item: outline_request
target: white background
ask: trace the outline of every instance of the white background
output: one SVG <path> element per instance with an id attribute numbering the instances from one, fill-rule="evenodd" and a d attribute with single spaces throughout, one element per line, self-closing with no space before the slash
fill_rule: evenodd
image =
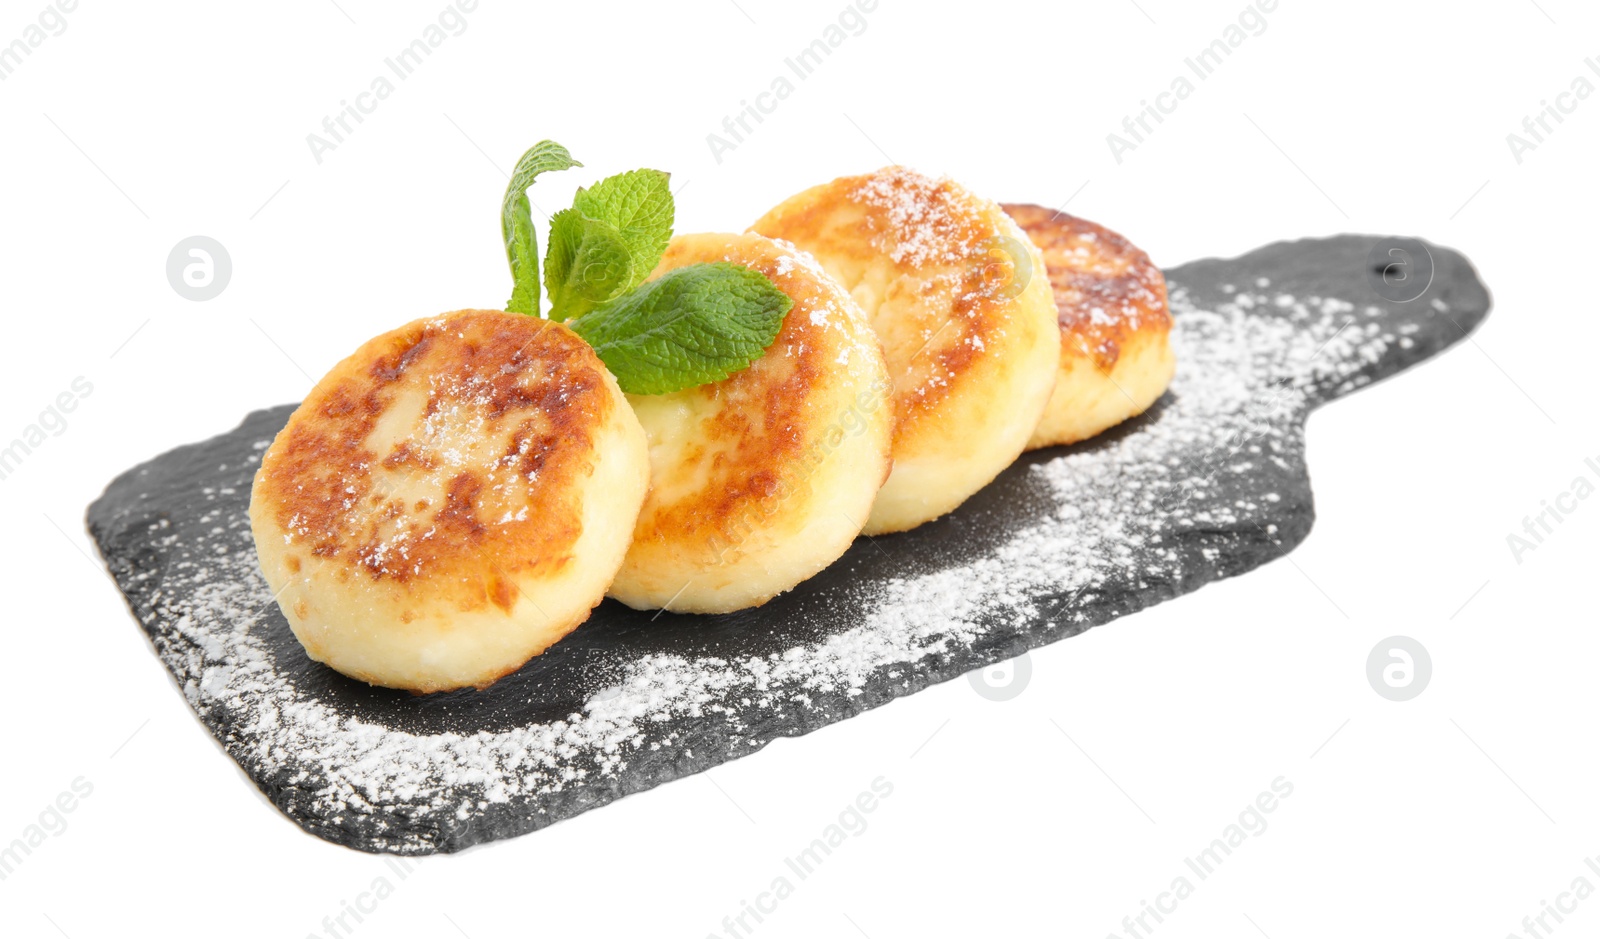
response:
<path id="1" fill-rule="evenodd" d="M 4 331 L 0 438 L 11 440 L 80 375 L 94 391 L 0 488 L 4 591 L 0 842 L 16 837 L 79 776 L 94 790 L 0 887 L 0 934 L 78 939 L 128 934 L 306 937 L 384 875 L 396 886 L 356 936 L 714 935 L 877 776 L 895 787 L 868 823 L 754 931 L 759 936 L 1108 935 L 1157 894 L 1277 776 L 1295 786 L 1269 823 L 1155 930 L 1155 936 L 1505 936 L 1569 886 L 1598 854 L 1594 575 L 1600 499 L 1590 499 L 1519 565 L 1505 539 L 1600 457 L 1593 407 L 1595 161 L 1600 99 L 1589 99 L 1518 165 L 1506 137 L 1600 56 L 1600 12 L 1580 0 L 1477 3 L 1289 0 L 1119 166 L 1105 138 L 1236 19 L 1244 0 L 944 4 L 882 0 L 854 35 L 719 165 L 705 139 L 837 18 L 845 0 L 528 4 L 489 0 L 319 166 L 305 139 L 439 15 L 444 0 L 129 4 L 87 0 L 0 85 Z M 990 702 L 963 679 L 520 839 L 422 861 L 403 882 L 382 861 L 307 837 L 259 796 L 187 708 L 95 559 L 82 528 L 83 508 L 117 472 L 172 447 L 232 428 L 247 410 L 294 400 L 360 340 L 427 313 L 503 303 L 509 289 L 496 218 L 506 170 L 529 144 L 548 136 L 567 144 L 588 168 L 540 179 L 532 198 L 547 211 L 567 204 L 572 188 L 638 165 L 670 170 L 679 186 L 679 231 L 740 229 L 793 190 L 894 161 L 953 176 L 991 198 L 1062 205 L 1128 234 L 1165 266 L 1294 237 L 1350 232 L 1419 235 L 1467 252 L 1494 293 L 1497 310 L 1470 343 L 1313 416 L 1308 448 L 1320 519 L 1289 559 L 1032 654 L 1032 682 L 1014 701 Z M 1391 704 L 1367 686 L 1364 661 L 1376 642 L 1400 633 L 1432 650 L 1433 682 L 1415 701 Z M 218 238 L 233 256 L 232 283 L 209 303 L 180 299 L 164 276 L 172 245 L 195 233 Z M 21 36 L 44 0 L 0 3 L 0 44 Z M 1557 933 L 1600 931 L 1600 897 L 1584 900 Z"/>

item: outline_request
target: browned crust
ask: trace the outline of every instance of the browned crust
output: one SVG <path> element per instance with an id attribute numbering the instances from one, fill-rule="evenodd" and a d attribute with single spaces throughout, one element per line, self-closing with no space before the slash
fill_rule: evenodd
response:
<path id="1" fill-rule="evenodd" d="M 919 282 L 924 295 L 949 290 L 953 301 L 949 318 L 932 326 L 928 347 L 918 350 L 885 349 L 896 385 L 895 442 L 966 384 L 969 375 L 995 337 L 1007 328 L 1014 298 L 1006 290 L 1015 280 L 1014 261 L 995 238 L 995 220 L 975 196 L 950 179 L 930 177 L 902 167 L 888 167 L 869 174 L 838 178 L 785 203 L 756 223 L 755 230 L 837 257 L 847 257 L 864 266 L 888 256 L 896 270 Z M 841 200 L 861 208 L 860 220 L 848 228 L 834 225 Z"/>
<path id="2" fill-rule="evenodd" d="M 758 234 L 689 237 L 674 239 L 653 276 L 693 263 L 727 260 L 764 274 L 794 302 L 774 342 L 757 362 L 726 379 L 681 393 L 721 405 L 710 420 L 702 422 L 696 448 L 684 454 L 678 471 L 692 475 L 704 473 L 704 483 L 665 502 L 652 493 L 647 499 L 636 529 L 636 541 L 680 544 L 701 543 L 722 551 L 780 512 L 784 502 L 806 491 L 810 477 L 827 452 L 818 435 L 807 430 L 843 415 L 819 415 L 818 397 L 830 398 L 822 388 L 841 374 L 838 363 L 841 323 L 849 330 L 854 355 L 882 356 L 864 324 L 841 305 L 850 301 L 821 269 Z M 670 489 L 671 478 L 656 481 Z"/>
<path id="3" fill-rule="evenodd" d="M 1110 374 L 1124 349 L 1140 334 L 1166 334 L 1171 326 L 1164 276 L 1145 253 L 1119 234 L 1090 221 L 1033 204 L 1003 204 L 1003 208 L 1028 235 L 1043 255 L 1055 298 L 1062 335 L 1064 357 L 1089 358 L 1100 372 Z"/>
<path id="4" fill-rule="evenodd" d="M 265 454 L 253 494 L 277 528 L 292 537 L 294 548 L 334 566 L 338 580 L 360 577 L 395 583 L 468 611 L 491 605 L 509 612 L 516 600 L 515 576 L 550 574 L 569 563 L 583 524 L 573 481 L 594 472 L 596 434 L 617 406 L 604 381 L 603 367 L 588 345 L 563 326 L 527 316 L 484 310 L 464 310 L 409 324 L 368 342 L 318 382 Z M 482 420 L 482 437 L 512 442 L 493 458 L 451 465 L 450 454 L 434 451 L 420 427 L 408 427 L 387 453 L 370 450 L 369 437 L 401 394 L 427 393 L 422 422 Z M 408 472 L 438 480 L 442 504 L 404 500 L 387 490 L 396 472 L 405 478 Z M 294 570 L 302 560 L 293 552 L 285 561 Z"/>

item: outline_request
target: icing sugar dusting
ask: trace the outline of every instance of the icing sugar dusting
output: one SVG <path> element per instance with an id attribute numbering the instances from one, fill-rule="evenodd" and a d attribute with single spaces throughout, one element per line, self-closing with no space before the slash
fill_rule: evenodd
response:
<path id="1" fill-rule="evenodd" d="M 887 228 L 877 237 L 887 239 L 886 247 L 894 264 L 912 267 L 965 262 L 983 251 L 974 244 L 973 232 L 988 229 L 977 198 L 958 189 L 948 178 L 933 178 L 896 165 L 866 176 L 850 194 L 853 198 L 882 212 Z"/>

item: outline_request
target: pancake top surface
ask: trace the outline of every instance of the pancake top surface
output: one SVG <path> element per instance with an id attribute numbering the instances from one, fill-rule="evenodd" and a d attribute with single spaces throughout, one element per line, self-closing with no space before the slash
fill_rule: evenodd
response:
<path id="1" fill-rule="evenodd" d="M 1090 221 L 1036 205 L 1007 204 L 1002 207 L 1032 239 L 1043 255 L 1055 298 L 1064 346 L 1073 353 L 1091 355 L 1100 371 L 1109 372 L 1117 362 L 1123 348 L 1140 333 L 1166 333 L 1171 325 L 1164 275 L 1145 253 L 1119 234 Z"/>
<path id="2" fill-rule="evenodd" d="M 859 392 L 883 382 L 882 352 L 855 303 L 809 255 L 786 243 L 749 233 L 684 235 L 674 238 L 653 276 L 694 263 L 728 261 L 762 273 L 794 302 L 778 335 L 764 355 L 727 379 L 665 395 L 629 397 L 651 437 L 651 446 L 671 449 L 672 460 L 653 463 L 652 493 L 640 517 L 637 538 L 670 540 L 723 538 L 753 517 L 770 527 L 788 515 L 803 516 L 805 500 L 792 498 L 805 490 L 823 438 L 848 420 L 849 407 Z M 871 407 L 882 406 L 886 389 L 879 387 Z"/>
<path id="3" fill-rule="evenodd" d="M 517 596 L 511 577 L 547 574 L 566 565 L 582 528 L 582 509 L 572 483 L 594 471 L 597 437 L 619 403 L 608 387 L 603 366 L 588 345 L 562 325 L 500 311 L 464 310 L 408 324 L 368 342 L 319 381 L 264 456 L 253 494 L 257 513 L 281 533 L 290 570 L 299 570 L 301 552 L 345 582 L 357 577 L 426 589 L 430 596 L 470 609 L 491 603 L 509 611 Z"/>
<path id="4" fill-rule="evenodd" d="M 895 313 L 881 317 L 865 302 L 893 373 L 897 398 L 897 437 L 964 385 L 987 348 L 1004 343 L 1018 295 L 1027 282 L 1020 260 L 1024 246 L 1008 244 L 1014 229 L 999 208 L 953 182 L 894 165 L 866 175 L 839 178 L 790 198 L 756 223 L 755 230 L 798 243 L 816 255 L 856 295 L 865 284 L 877 302 Z"/>

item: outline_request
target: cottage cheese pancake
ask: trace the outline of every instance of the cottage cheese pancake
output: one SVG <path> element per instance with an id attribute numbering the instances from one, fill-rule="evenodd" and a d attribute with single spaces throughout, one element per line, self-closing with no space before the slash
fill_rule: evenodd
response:
<path id="1" fill-rule="evenodd" d="M 1144 252 L 1118 234 L 1086 220 L 1035 205 L 1008 204 L 1003 207 L 1041 250 L 1054 294 L 1061 336 L 1059 377 L 1045 414 L 1029 443 L 1029 449 L 1079 442 L 1144 411 L 1163 394 L 1175 372 L 1175 359 L 1168 339 L 1171 326 L 1164 276 Z"/>
<path id="2" fill-rule="evenodd" d="M 649 438 L 652 490 L 640 514 L 632 544 L 611 594 L 631 606 L 687 612 L 727 612 L 757 605 L 805 580 L 838 558 L 857 535 L 888 472 L 893 407 L 883 353 L 862 312 L 846 292 L 807 255 L 790 245 L 753 234 L 698 234 L 674 238 L 653 276 L 694 263 L 728 261 L 764 274 L 794 302 L 773 345 L 748 368 L 718 382 L 663 395 L 627 396 Z"/>
<path id="3" fill-rule="evenodd" d="M 897 166 L 866 175 L 841 178 L 790 197 L 754 224 L 753 231 L 792 242 L 812 254 L 861 306 L 884 347 L 894 396 L 893 471 L 877 497 L 865 530 L 869 534 L 907 530 L 953 510 L 1015 460 L 1038 424 L 1055 383 L 1060 348 L 1055 310 L 1038 251 L 998 206 L 945 179 L 933 179 Z"/>
<path id="4" fill-rule="evenodd" d="M 614 380 L 588 345 L 561 324 L 499 311 L 464 310 L 409 324 L 369 341 L 319 381 L 265 453 L 252 490 L 250 513 L 261 568 L 297 638 L 312 658 L 364 682 L 421 692 L 488 686 L 577 627 L 601 599 L 621 562 L 649 481 L 645 436 Z"/>

